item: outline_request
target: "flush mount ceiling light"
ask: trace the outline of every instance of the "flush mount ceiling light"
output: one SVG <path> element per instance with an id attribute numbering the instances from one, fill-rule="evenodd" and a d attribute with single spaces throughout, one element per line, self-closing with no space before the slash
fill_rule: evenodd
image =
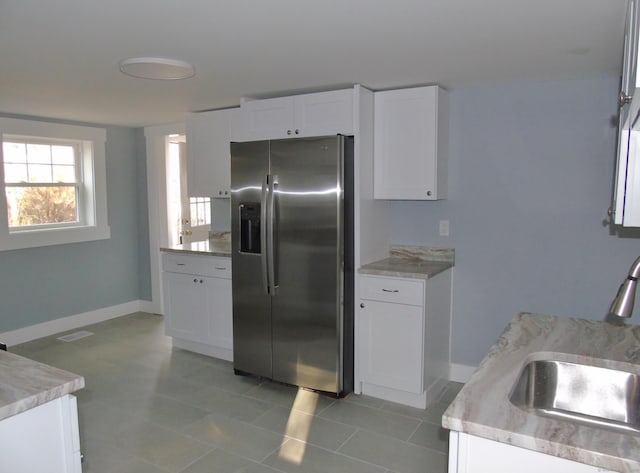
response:
<path id="1" fill-rule="evenodd" d="M 183 61 L 172 59 L 153 57 L 135 57 L 122 60 L 118 63 L 121 72 L 132 77 L 159 80 L 174 80 L 190 78 L 195 75 L 195 68 L 190 64 Z"/>

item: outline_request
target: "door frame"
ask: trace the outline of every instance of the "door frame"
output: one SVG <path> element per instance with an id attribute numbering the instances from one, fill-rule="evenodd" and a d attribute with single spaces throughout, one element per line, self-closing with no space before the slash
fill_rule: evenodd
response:
<path id="1" fill-rule="evenodd" d="M 167 136 L 186 133 L 185 123 L 176 123 L 172 124 L 145 127 L 144 131 L 146 142 L 147 190 L 149 229 L 149 251 L 151 290 L 151 310 L 155 313 L 164 314 L 164 310 L 162 298 L 162 288 L 160 256 L 160 248 L 168 246 L 167 223 L 166 166 Z"/>

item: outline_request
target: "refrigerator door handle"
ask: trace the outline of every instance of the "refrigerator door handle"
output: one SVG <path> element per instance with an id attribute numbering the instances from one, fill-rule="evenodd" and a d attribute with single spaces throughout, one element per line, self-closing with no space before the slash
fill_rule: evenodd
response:
<path id="1" fill-rule="evenodd" d="M 264 292 L 268 295 L 270 285 L 268 271 L 268 254 L 269 252 L 267 236 L 267 230 L 268 214 L 267 210 L 268 206 L 268 195 L 269 175 L 267 174 L 263 176 L 260 210 L 260 215 L 261 223 L 260 227 L 261 251 L 261 265 L 262 279 Z"/>
<path id="2" fill-rule="evenodd" d="M 268 207 L 267 210 L 268 214 L 267 235 L 268 253 L 267 260 L 269 284 L 269 294 L 275 295 L 279 287 L 279 283 L 277 275 L 277 236 L 278 234 L 276 226 L 277 221 L 276 206 L 276 191 L 278 184 L 278 175 L 269 175 Z"/>

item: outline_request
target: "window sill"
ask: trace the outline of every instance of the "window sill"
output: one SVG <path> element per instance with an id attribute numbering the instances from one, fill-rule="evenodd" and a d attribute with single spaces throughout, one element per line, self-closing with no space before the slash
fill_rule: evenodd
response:
<path id="1" fill-rule="evenodd" d="M 109 239 L 110 235 L 110 226 L 86 226 L 82 227 L 53 229 L 41 231 L 27 231 L 5 235 L 0 238 L 0 251 L 16 250 L 37 247 L 76 243 Z"/>

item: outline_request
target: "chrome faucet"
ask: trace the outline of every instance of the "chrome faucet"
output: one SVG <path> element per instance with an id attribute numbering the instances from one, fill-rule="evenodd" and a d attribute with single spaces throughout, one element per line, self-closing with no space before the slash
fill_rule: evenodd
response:
<path id="1" fill-rule="evenodd" d="M 612 303 L 609 313 L 618 317 L 630 318 L 632 314 L 634 304 L 637 282 L 640 277 L 640 257 L 638 257 L 631 266 L 627 277 L 618 290 L 617 294 Z"/>

